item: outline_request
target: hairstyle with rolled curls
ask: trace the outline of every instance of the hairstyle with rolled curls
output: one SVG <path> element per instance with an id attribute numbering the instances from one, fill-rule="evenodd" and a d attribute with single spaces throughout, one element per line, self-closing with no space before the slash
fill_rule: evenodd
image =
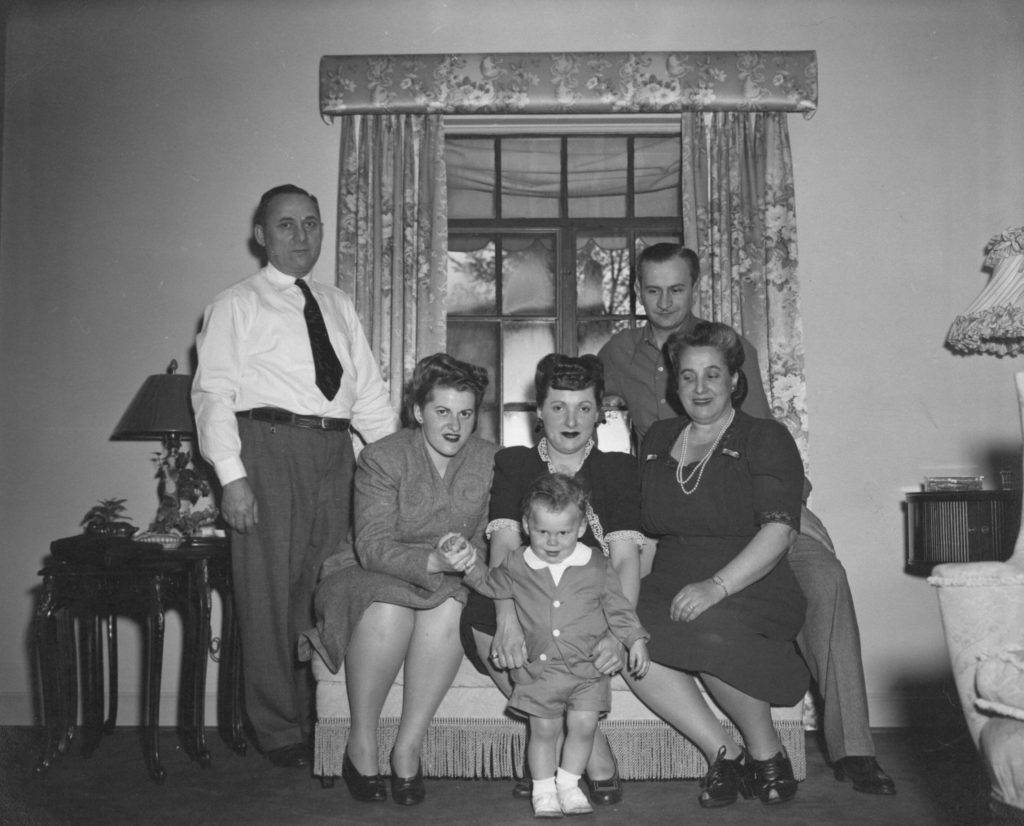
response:
<path id="1" fill-rule="evenodd" d="M 321 214 L 317 198 L 305 190 L 293 184 L 283 184 L 266 191 L 261 197 L 253 217 L 253 224 L 265 227 L 266 216 L 271 200 L 280 195 L 294 194 L 308 197 L 314 205 L 318 218 Z"/>
<path id="2" fill-rule="evenodd" d="M 528 518 L 534 506 L 539 506 L 549 511 L 560 512 L 574 505 L 582 518 L 586 512 L 589 496 L 588 491 L 580 480 L 569 475 L 558 473 L 546 473 L 534 480 L 521 501 L 521 510 L 524 517 Z"/>
<path id="3" fill-rule="evenodd" d="M 671 242 L 661 242 L 644 248 L 639 255 L 636 262 L 636 281 L 641 284 L 644 266 L 650 263 L 663 263 L 677 257 L 687 263 L 692 284 L 696 283 L 700 274 L 700 262 L 699 257 L 695 251 L 680 244 Z"/>
<path id="4" fill-rule="evenodd" d="M 537 366 L 535 377 L 535 395 L 538 409 L 542 406 L 550 389 L 577 391 L 593 387 L 596 402 L 599 407 L 602 403 L 604 391 L 604 372 L 602 364 L 595 354 L 573 357 L 555 353 L 551 353 L 542 358 Z"/>
<path id="5" fill-rule="evenodd" d="M 420 359 L 407 386 L 405 395 L 406 403 L 403 410 L 403 421 L 406 426 L 418 427 L 412 408 L 417 405 L 422 409 L 427 403 L 432 392 L 439 387 L 472 392 L 474 396 L 474 410 L 478 414 L 489 379 L 485 369 L 476 365 L 456 359 L 444 352 L 433 354 Z"/>
<path id="6" fill-rule="evenodd" d="M 677 380 L 682 354 L 688 349 L 696 347 L 710 347 L 716 349 L 722 356 L 730 375 L 740 375 L 731 395 L 733 406 L 739 406 L 747 395 L 747 383 L 745 375 L 741 369 L 745 359 L 745 353 L 741 337 L 732 327 L 723 323 L 702 320 L 698 322 L 687 332 L 677 332 L 670 335 L 665 344 L 665 350 L 672 368 L 670 374 L 674 392 L 677 387 Z"/>

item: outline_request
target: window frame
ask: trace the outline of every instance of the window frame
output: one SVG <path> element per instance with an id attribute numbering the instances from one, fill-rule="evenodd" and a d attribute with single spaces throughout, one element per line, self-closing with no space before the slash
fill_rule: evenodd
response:
<path id="1" fill-rule="evenodd" d="M 683 241 L 682 211 L 671 217 L 635 216 L 635 140 L 679 135 L 679 123 L 676 117 L 671 123 L 671 129 L 654 127 L 627 129 L 594 128 L 594 123 L 574 123 L 570 130 L 567 123 L 549 124 L 549 128 L 523 130 L 507 129 L 446 131 L 446 138 L 491 140 L 494 157 L 493 218 L 448 218 L 448 235 L 485 237 L 495 243 L 495 311 L 491 314 L 448 313 L 449 321 L 478 321 L 498 324 L 499 344 L 495 368 L 496 434 L 500 444 L 505 442 L 505 413 L 533 410 L 531 402 L 506 402 L 504 389 L 505 357 L 501 329 L 504 322 L 519 318 L 552 322 L 556 351 L 570 355 L 578 355 L 578 323 L 603 317 L 579 314 L 576 278 L 577 237 L 624 236 L 629 255 L 629 273 L 634 273 L 638 236 L 671 236 Z M 560 176 L 557 218 L 504 218 L 502 214 L 501 184 L 502 180 L 501 145 L 505 139 L 560 138 Z M 574 218 L 569 215 L 568 170 L 569 139 L 582 137 L 622 138 L 626 140 L 627 170 L 624 217 Z M 502 235 L 553 234 L 555 243 L 554 256 L 555 305 L 553 316 L 545 314 L 508 315 L 503 312 L 502 298 L 504 254 L 500 247 Z M 644 316 L 634 291 L 630 286 L 629 314 L 603 316 L 624 321 L 632 328 L 643 322 Z"/>

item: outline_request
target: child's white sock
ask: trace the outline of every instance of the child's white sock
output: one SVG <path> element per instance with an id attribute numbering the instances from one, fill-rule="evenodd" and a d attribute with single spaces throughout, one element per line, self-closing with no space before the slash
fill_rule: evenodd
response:
<path id="1" fill-rule="evenodd" d="M 542 779 L 533 779 L 532 784 L 532 796 L 535 797 L 545 794 L 552 794 L 556 793 L 556 778 L 553 776 Z"/>
<path id="2" fill-rule="evenodd" d="M 578 787 L 581 775 L 572 773 L 561 767 L 559 767 L 556 772 L 555 783 L 558 789 L 566 790 Z"/>

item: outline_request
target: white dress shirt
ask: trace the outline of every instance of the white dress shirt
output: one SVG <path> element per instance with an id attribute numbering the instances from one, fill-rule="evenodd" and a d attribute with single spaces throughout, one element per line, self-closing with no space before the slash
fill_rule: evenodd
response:
<path id="1" fill-rule="evenodd" d="M 336 288 L 305 278 L 320 307 L 333 346 L 344 370 L 338 393 L 333 400 L 326 399 L 316 385 L 314 364 L 303 310 L 304 298 L 294 279 L 270 265 L 221 292 L 205 310 L 202 329 L 197 338 L 198 366 L 191 391 L 200 451 L 213 466 L 222 485 L 247 475 L 239 454 L 241 447 L 235 413 L 257 407 L 277 407 L 297 414 L 349 419 L 366 441 L 374 441 L 396 430 L 397 420 L 383 380 L 349 295 Z"/>

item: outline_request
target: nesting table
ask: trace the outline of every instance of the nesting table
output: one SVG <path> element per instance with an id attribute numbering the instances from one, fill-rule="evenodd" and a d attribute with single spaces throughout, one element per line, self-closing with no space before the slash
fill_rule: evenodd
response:
<path id="1" fill-rule="evenodd" d="M 121 538 L 85 535 L 55 540 L 40 572 L 43 582 L 35 617 L 35 637 L 38 652 L 47 738 L 36 771 L 45 771 L 58 756 L 68 751 L 77 724 L 79 671 L 82 697 L 82 753 L 87 756 L 95 750 L 102 736 L 116 726 L 118 689 L 116 617 L 129 615 L 142 621 L 143 633 L 142 748 L 148 773 L 158 783 L 167 776 L 159 758 L 159 712 L 165 611 L 177 608 L 183 619 L 182 674 L 179 698 L 179 729 L 186 754 L 204 766 L 210 765 L 205 726 L 206 659 L 211 640 L 211 592 L 216 589 L 222 597 L 223 613 L 217 724 L 221 735 L 236 752 L 245 753 L 246 745 L 242 730 L 241 669 L 239 637 L 231 597 L 230 551 L 228 539 L 205 540 L 167 551 L 158 545 Z M 107 633 L 107 719 L 104 715 L 103 622 Z M 77 640 L 73 623 L 78 620 Z"/>

